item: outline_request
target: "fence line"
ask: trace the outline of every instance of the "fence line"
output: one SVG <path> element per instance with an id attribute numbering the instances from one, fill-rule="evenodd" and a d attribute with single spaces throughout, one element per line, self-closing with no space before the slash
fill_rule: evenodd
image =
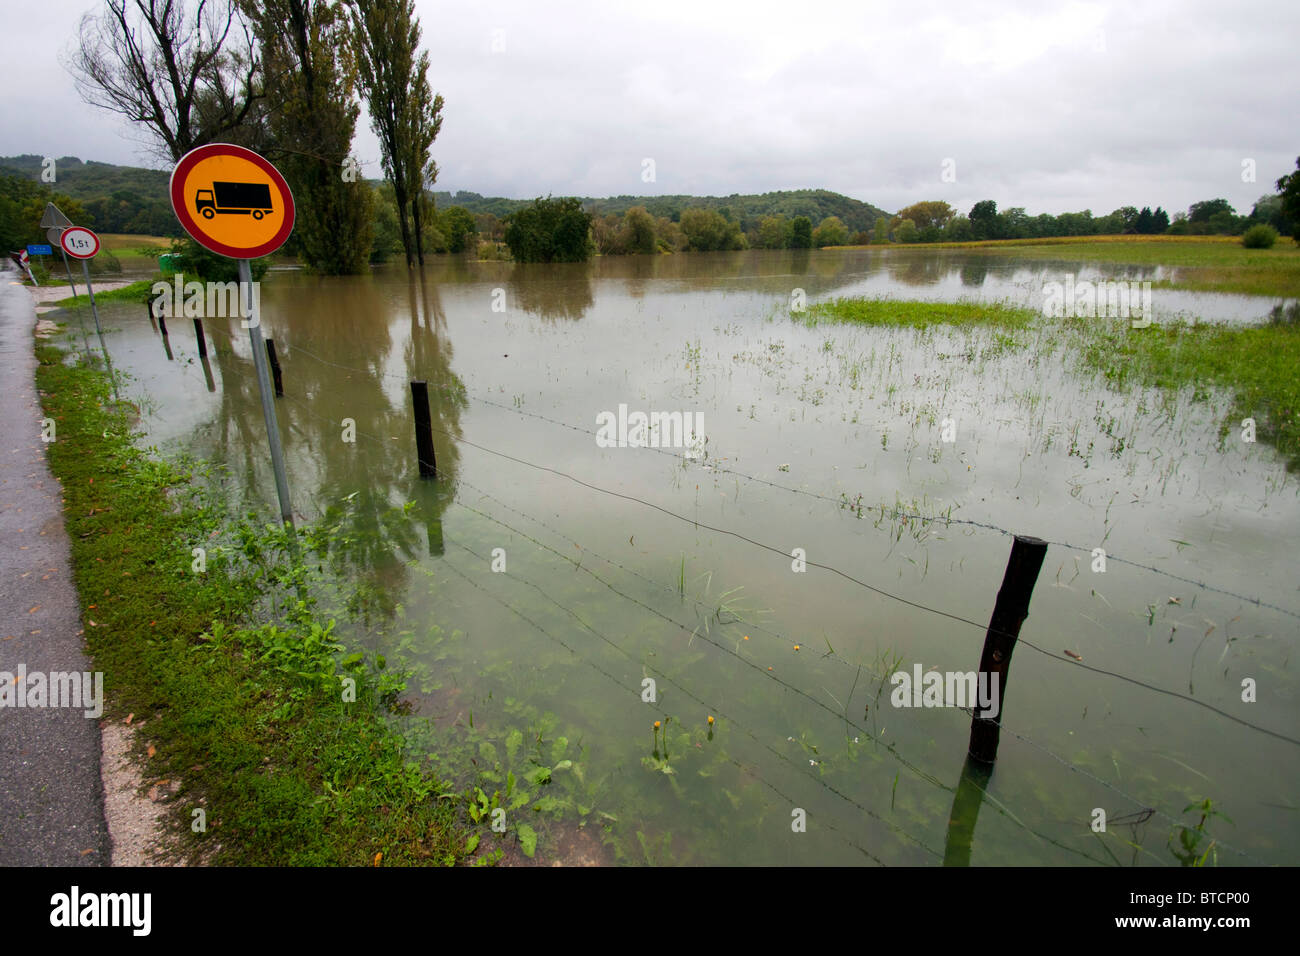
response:
<path id="1" fill-rule="evenodd" d="M 627 692 L 626 682 L 616 678 L 553 636 L 544 628 L 503 599 L 495 595 L 449 563 L 443 565 L 477 589 L 481 591 L 545 635 L 556 641 L 607 678 L 621 690 Z M 774 749 L 742 724 L 695 695 L 660 670 L 661 677 L 697 703 L 708 712 L 715 713 L 729 724 L 736 727 L 777 757 L 794 766 L 789 757 Z M 941 860 L 943 855 L 898 826 L 889 822 L 822 780 L 816 779 L 822 787 L 876 819 L 897 833 L 904 835 L 915 844 Z M 573 615 L 583 626 L 629 658 L 647 669 L 659 670 L 635 659 L 622 648 L 593 628 L 569 609 L 551 599 L 557 606 Z M 488 560 L 467 546 L 450 538 L 445 539 L 483 561 Z M 886 865 L 864 848 L 845 837 L 846 841 L 881 865 Z M 529 585 L 545 595 L 543 591 L 534 584 L 506 570 L 506 575 Z M 739 761 L 732 759 L 732 763 L 746 772 L 753 773 L 752 769 L 744 767 Z M 798 805 L 783 794 L 770 784 L 766 784 L 790 802 L 791 807 Z M 755 778 L 768 782 L 755 773 Z M 827 824 L 830 829 L 839 829 Z"/>
<path id="2" fill-rule="evenodd" d="M 1024 735 L 1007 727 L 999 718 L 993 721 L 998 724 L 1000 728 L 1005 727 L 1007 731 L 1020 740 L 1049 755 L 1059 762 L 1081 773 L 1099 783 L 1111 791 L 1119 794 L 1136 806 L 1144 809 L 1148 808 L 1148 804 L 1144 801 L 1140 800 L 1136 797 L 1098 777 L 1087 770 L 1061 757 L 1044 745 L 1034 740 L 1027 735 Z M 556 555 L 567 563 L 572 564 L 579 569 L 584 570 L 614 592 L 635 603 L 640 604 L 640 602 L 633 598 L 614 588 L 589 569 L 584 568 L 578 563 L 563 553 L 541 542 L 519 529 L 515 528 L 507 523 L 503 522 L 499 519 L 466 505 L 462 502 L 458 502 L 459 506 L 498 524 L 519 535 Z M 889 675 L 882 673 L 867 665 L 860 664 L 856 665 L 840 657 L 836 654 L 826 654 L 822 658 L 830 657 L 842 664 L 852 667 L 856 666 L 860 670 L 864 669 L 874 677 L 883 680 L 888 679 Z M 894 750 L 890 745 L 882 745 L 892 753 L 906 766 L 913 771 L 923 775 L 923 778 L 928 780 L 943 789 L 951 791 L 951 788 L 927 774 L 917 768 L 913 767 L 899 755 Z M 1157 808 L 1151 808 L 1157 813 L 1177 828 L 1186 829 L 1192 829 L 1192 828 L 1170 816 Z M 1254 859 L 1243 851 L 1237 849 L 1222 841 L 1217 841 L 1222 845 L 1247 858 Z M 675 594 L 670 587 L 661 584 L 638 574 L 638 576 L 661 588 Z M 586 546 L 578 545 L 585 552 L 590 553 L 603 560 L 609 561 L 609 559 L 605 558 Z M 965 713 L 968 717 L 972 716 L 972 712 L 970 708 L 953 708 L 954 711 L 959 711 Z M 541 521 L 517 511 L 515 512 L 525 517 L 544 525 Z M 751 628 L 756 626 L 749 622 L 740 621 L 736 623 L 742 623 Z M 577 543 L 567 536 L 557 532 L 560 536 L 565 538 L 576 545 Z M 703 607 L 710 607 L 696 600 L 695 605 Z M 525 581 L 537 590 L 542 591 L 535 584 Z M 774 678 L 785 686 L 790 687 L 791 685 L 778 679 Z M 676 622 L 669 619 L 671 623 L 676 624 L 684 630 L 684 626 Z M 765 632 L 780 637 L 783 636 L 768 630 Z M 476 553 L 471 551 L 473 553 L 482 560 L 486 561 L 487 559 Z M 809 695 L 801 690 L 797 691 L 803 696 L 808 697 Z M 987 796 L 987 791 L 977 786 L 978 789 Z M 990 796 L 991 801 L 995 806 L 999 803 Z M 520 580 L 524 580 L 521 576 L 515 575 L 511 575 Z M 1042 837 L 1050 842 L 1056 843 L 1047 837 Z M 861 730 L 851 723 L 846 721 L 849 725 Z M 828 709 L 818 701 L 817 703 L 825 709 Z M 470 550 L 463 545 L 459 545 L 466 550 Z M 616 562 L 608 562 L 620 567 Z M 499 503 L 499 499 L 492 498 Z M 1041 837 L 1043 834 L 1035 834 Z M 1071 849 L 1067 847 L 1061 847 L 1065 849 Z M 579 621 L 587 626 L 585 622 Z M 558 603 L 551 599 L 553 603 Z M 761 630 L 767 630 L 762 628 L 758 628 Z M 494 497 L 489 494 L 488 497 Z M 511 572 L 505 572 L 509 575 Z M 670 680 L 669 678 L 670 683 L 675 683 Z M 787 637 L 783 639 L 789 640 Z M 631 572 L 635 574 L 638 572 Z M 726 648 L 719 648 L 724 650 Z"/>
<path id="3" fill-rule="evenodd" d="M 678 514 L 641 498 L 596 486 L 563 472 L 494 450 L 438 428 L 431 429 L 456 442 L 536 469 L 554 474 L 601 493 L 639 503 L 692 526 L 735 537 L 761 549 L 786 557 L 786 552 L 774 546 L 757 541 L 738 532 L 716 527 Z M 1066 659 L 1025 640 L 1018 640 L 1050 659 L 1134 684 L 1147 690 L 1191 703 L 1247 728 L 1263 733 L 1299 747 L 1300 740 L 1254 723 L 1222 710 L 1204 701 L 1116 672 Z M 911 607 L 941 616 L 988 633 L 989 626 L 964 617 L 908 599 L 876 587 L 832 566 L 806 560 L 806 565 L 829 571 L 868 590 Z M 330 421 L 310 410 L 305 401 L 291 396 L 285 396 L 321 420 Z M 358 434 L 387 446 L 383 440 L 357 429 Z"/>
<path id="4" fill-rule="evenodd" d="M 566 478 L 584 486 L 600 492 L 635 501 L 647 506 L 653 508 L 678 519 L 679 520 L 702 527 L 715 532 L 732 535 L 740 538 L 754 545 L 779 554 L 783 557 L 786 556 L 784 552 L 769 545 L 766 545 L 748 538 L 743 535 L 723 529 L 711 527 L 702 523 L 676 514 L 651 503 L 638 498 L 594 486 L 580 480 L 572 476 L 559 471 L 529 462 L 485 447 L 453 436 L 446 432 L 438 429 L 440 433 L 449 437 L 454 440 L 462 442 L 485 452 L 503 457 L 531 467 L 550 472 L 559 476 Z M 1092 671 L 1121 679 L 1149 689 L 1195 703 L 1208 709 L 1220 715 L 1251 728 L 1271 735 L 1288 742 L 1300 744 L 1300 742 L 1294 739 L 1262 727 L 1250 723 L 1242 720 L 1230 714 L 1213 707 L 1210 705 L 1190 697 L 1147 684 L 1137 679 L 1128 677 L 1125 675 L 1109 671 L 1080 664 L 1079 666 L 1083 666 L 1087 669 Z M 1028 744 L 1033 747 L 1042 751 L 1050 756 L 1055 760 L 1070 769 L 1080 773 L 1113 792 L 1117 793 L 1129 800 L 1135 805 L 1145 807 L 1145 803 L 1141 801 L 1117 787 L 1087 770 L 1061 757 L 1053 752 L 1049 749 L 1028 737 L 1017 732 L 1008 727 L 1007 730 L 1019 740 Z M 874 587 L 864 582 L 858 580 L 833 567 L 818 564 L 814 562 L 807 562 L 816 567 L 831 571 L 857 584 L 884 596 L 893 598 L 915 607 L 921 610 L 926 610 L 952 618 L 954 620 L 984 629 L 984 626 L 970 620 L 956 616 L 935 608 L 931 608 L 908 600 L 881 590 Z M 1262 606 L 1271 608 L 1278 611 L 1295 616 L 1300 616 L 1289 610 L 1264 603 L 1257 599 L 1216 588 L 1206 584 L 1188 579 L 1179 577 L 1156 567 L 1142 565 L 1107 554 L 1108 560 L 1115 560 L 1141 568 L 1181 580 L 1194 585 L 1210 590 L 1218 591 L 1221 593 Z M 901 512 L 895 511 L 895 516 L 902 516 L 916 519 L 925 522 L 965 524 L 996 531 L 1003 534 L 1011 534 L 1013 533 L 996 526 L 968 520 L 964 519 L 954 519 L 938 516 L 912 515 L 905 512 Z M 800 489 L 796 489 L 766 481 L 765 479 L 756 478 L 752 476 L 745 475 L 742 473 L 729 471 L 729 469 L 715 468 L 714 470 L 727 472 L 751 480 L 770 485 L 771 487 L 796 493 L 804 494 L 813 497 L 818 498 L 838 504 L 842 504 L 842 502 L 813 492 L 807 492 Z M 489 404 L 525 415 L 553 422 L 564 427 L 587 434 L 595 435 L 595 432 L 588 432 L 566 423 L 560 422 L 530 413 L 525 412 L 488 400 L 478 399 Z M 807 698 L 818 706 L 839 718 L 843 720 L 843 715 L 837 714 L 819 700 L 796 687 L 781 680 L 777 679 L 778 683 L 782 683 L 786 687 Z M 951 792 L 952 788 L 947 787 L 939 781 L 917 768 L 911 765 L 895 752 L 894 756 L 916 773 L 924 778 L 930 780 L 937 785 Z M 582 549 L 588 551 L 602 560 L 621 568 L 623 570 L 636 575 L 652 583 L 658 583 L 631 569 L 624 567 L 620 564 L 602 556 L 590 549 Z M 1160 810 L 1153 808 L 1156 813 L 1176 828 L 1191 829 L 1183 823 L 1177 820 Z M 565 538 L 581 548 L 583 547 L 576 542 L 542 522 L 541 521 L 515 509 L 509 509 L 520 515 L 535 521 L 543 526 Z M 647 606 L 642 604 L 643 607 L 677 627 L 686 630 L 685 626 L 681 624 Z M 326 364 L 335 365 L 336 367 L 346 369 L 368 375 L 373 374 L 388 375 L 388 373 L 375 373 L 359 369 L 350 369 L 346 366 L 337 366 L 336 363 L 330 363 L 313 355 L 311 357 L 316 358 Z M 529 539 L 555 553 L 571 563 L 572 561 L 557 551 L 548 547 L 530 536 L 516 529 L 512 529 Z M 1044 650 L 1029 642 L 1021 639 L 1019 643 L 1027 643 L 1034 649 L 1056 660 L 1065 660 L 1056 655 Z M 1224 847 L 1249 859 L 1253 859 L 1246 853 L 1233 847 L 1221 840 L 1216 839 L 1216 843 Z M 1049 541 L 1048 543 L 1075 550 L 1086 551 L 1091 551 L 1089 549 L 1063 542 L 1055 542 Z M 302 402 L 296 399 L 291 399 L 297 404 L 303 404 L 309 413 L 321 420 L 330 422 L 330 424 L 334 424 L 331 420 L 327 419 L 323 416 L 317 415 L 313 412 Z M 465 505 L 460 503 L 464 507 L 465 507 L 479 515 L 494 521 L 498 520 L 491 516 Z M 617 593 L 623 594 L 614 588 L 593 572 L 587 571 L 591 574 L 599 581 Z M 358 434 L 362 434 L 367 438 L 385 445 L 389 444 L 376 437 L 363 432 L 358 431 Z M 782 636 L 763 627 L 753 623 L 752 627 L 770 634 L 780 637 Z M 851 662 L 845 661 L 837 655 L 833 653 L 824 656 L 830 656 L 844 664 L 850 666 L 854 666 Z M 850 721 L 846 721 L 846 723 L 863 733 L 866 733 L 870 737 L 869 733 Z M 457 542 L 452 542 L 466 551 L 479 557 L 476 553 Z M 704 637 L 705 640 L 712 644 L 720 650 L 727 652 L 725 648 Z M 489 494 L 478 489 L 474 489 L 500 503 L 504 505 L 500 500 Z M 776 751 L 771 751 L 775 754 L 788 762 L 789 758 Z M 671 452 L 668 452 L 661 449 L 651 449 L 672 455 L 675 459 L 679 457 Z M 679 685 L 677 686 L 694 699 L 699 700 Z M 601 671 L 606 677 L 612 680 L 617 680 L 606 672 Z M 547 633 L 534 622 L 528 621 L 544 633 Z M 560 643 L 573 653 L 575 652 L 561 641 Z M 991 798 L 989 799 L 996 807 L 999 803 Z M 746 661 L 748 665 L 757 669 L 758 666 Z M 627 595 L 622 595 L 640 604 L 635 598 L 631 598 Z M 830 785 L 825 786 L 833 792 L 837 792 Z M 851 798 L 845 797 L 846 800 L 857 805 Z M 856 847 L 860 850 L 870 856 L 862 847 Z M 858 805 L 860 809 L 870 813 L 870 811 Z M 696 601 L 697 606 L 704 606 L 701 602 Z M 296 345 L 294 350 L 300 350 L 306 352 L 307 350 L 299 349 Z M 672 590 L 663 585 L 657 585 L 668 590 Z M 1084 854 L 1080 854 L 1090 859 L 1096 859 Z M 524 582 L 529 584 L 536 589 L 536 585 L 532 585 L 531 582 Z M 742 766 L 738 762 L 733 760 L 732 762 L 737 764 L 737 766 Z M 475 487 L 466 482 L 464 483 L 469 487 Z M 882 506 L 881 511 L 883 516 L 885 510 Z M 752 738 L 752 732 L 746 731 Z M 498 521 L 506 527 L 510 526 Z M 529 620 L 521 614 L 520 616 L 527 620 Z M 481 587 L 475 583 L 474 587 Z M 893 748 L 886 748 L 893 752 Z M 1061 847 L 1064 849 L 1072 849 L 1067 847 Z M 588 626 L 595 634 L 596 632 Z M 388 376 L 396 378 L 398 376 Z M 670 678 L 669 679 L 670 683 L 673 683 Z M 772 750 L 769 746 L 767 749 Z M 1021 826 L 1025 826 L 1022 822 Z M 512 612 L 515 609 L 511 608 Z M 1012 815 L 1013 820 L 1015 815 Z M 473 584 L 475 582 L 469 581 Z M 618 645 L 611 645 L 616 647 Z M 1050 841 L 1054 843 L 1057 841 Z M 929 850 L 933 853 L 935 851 Z M 927 850 L 931 849 L 926 847 Z M 1072 851 L 1077 853 L 1078 851 Z"/>
<path id="5" fill-rule="evenodd" d="M 614 587 L 594 572 L 578 563 L 574 562 L 571 558 L 559 551 L 547 545 L 528 534 L 498 519 L 462 502 L 457 502 L 459 506 L 488 520 L 501 525 L 511 531 L 533 542 L 539 546 L 551 552 L 568 563 L 573 564 L 577 569 L 582 570 L 594 578 L 613 592 L 635 603 L 674 626 L 685 632 L 686 626 L 648 606 Z M 1007 727 L 1008 732 L 1020 740 L 1047 754 L 1060 763 L 1088 777 L 1111 791 L 1121 795 L 1135 806 L 1145 809 L 1149 808 L 1147 803 L 1128 793 L 1122 789 L 1108 782 L 1085 769 L 1061 757 L 1044 745 L 1039 743 L 1028 736 L 1022 734 Z M 721 645 L 714 641 L 710 640 L 707 636 L 701 635 L 703 639 L 725 653 L 728 653 L 745 663 L 762 675 L 768 676 L 782 686 L 806 698 L 822 709 L 844 721 L 849 726 L 856 730 L 861 734 L 866 734 L 869 738 L 876 739 L 870 732 L 851 721 L 844 715 L 838 715 L 820 700 L 807 692 L 779 678 L 760 670 L 758 665 L 746 661 L 733 651 L 728 650 L 725 646 Z M 948 786 L 922 769 L 912 764 L 900 755 L 895 748 L 890 745 L 881 743 L 881 745 L 888 751 L 901 763 L 915 774 L 931 783 L 937 787 L 951 792 L 952 788 Z M 1186 824 L 1179 821 L 1163 811 L 1156 808 L 1150 808 L 1176 828 L 1185 829 L 1194 829 Z M 1236 848 L 1225 842 L 1216 838 L 1216 842 L 1247 859 L 1258 862 L 1246 852 Z M 473 489 L 499 503 L 501 503 L 499 499 L 489 493 L 477 488 L 468 482 L 458 478 L 457 477 L 456 481 L 465 485 Z M 603 560 L 609 561 L 609 560 L 577 542 L 565 535 L 560 534 L 560 536 L 573 543 L 581 549 L 599 557 Z M 667 680 L 704 706 L 709 706 L 668 677 L 664 675 Z M 358 431 L 358 433 L 370 440 L 382 445 L 386 444 L 382 439 L 364 432 Z M 613 646 L 621 651 L 622 649 L 606 639 L 574 614 L 577 620 L 594 633 L 600 636 Z M 985 789 L 975 786 L 983 794 L 989 797 L 991 803 L 997 808 L 1000 802 L 988 795 Z M 1043 837 L 1017 819 L 1017 823 L 1039 836 L 1059 846 L 1055 841 L 1047 837 Z M 543 522 L 515 509 L 511 508 L 512 511 L 546 526 Z M 488 560 L 462 544 L 457 543 L 459 547 L 474 554 L 482 560 Z M 889 675 L 883 675 L 871 668 L 867 667 L 868 672 L 877 677 L 886 678 Z M 837 655 L 833 655 L 834 659 L 849 666 L 855 666 L 850 662 L 846 661 Z M 963 711 L 970 717 L 971 713 L 970 708 L 953 708 L 954 710 Z M 1055 656 L 1031 644 L 1030 646 L 1042 653 L 1047 654 L 1055 659 Z M 323 421 L 329 422 L 333 424 L 330 420 L 311 411 L 314 416 Z M 1000 719 L 994 721 L 1000 728 L 1005 726 Z M 540 591 L 542 590 L 538 586 L 529 582 L 524 582 Z M 524 580 L 519 576 L 506 572 L 508 576 L 512 576 L 519 580 Z M 652 581 L 643 575 L 637 575 L 645 580 Z M 1018 643 L 1030 643 L 1020 638 Z M 760 627 L 759 630 L 764 630 L 768 633 L 775 633 Z M 703 602 L 693 602 L 700 606 L 709 606 L 701 604 Z M 1010 813 L 1003 808 L 998 812 Z M 665 586 L 659 585 L 670 591 L 672 589 Z M 866 665 L 857 665 L 860 670 Z M 303 403 L 295 399 L 296 404 L 303 404 Z M 1062 846 L 1063 849 L 1069 850 L 1070 848 Z M 550 599 L 559 606 L 564 607 L 556 602 Z M 742 622 L 749 626 L 753 626 L 746 622 Z M 783 754 L 781 759 L 787 759 Z M 1151 688 L 1155 690 L 1160 690 L 1160 688 Z M 1115 676 L 1123 677 L 1124 676 L 1116 674 Z M 1127 680 L 1133 680 L 1130 678 L 1123 678 Z M 445 478 L 451 477 L 444 475 Z M 1078 853 L 1079 851 L 1071 851 Z"/>
<path id="6" fill-rule="evenodd" d="M 1153 573 L 1199 588 L 1279 612 L 1300 620 L 1300 612 L 1264 601 L 1260 597 L 1240 593 L 1168 571 L 1157 566 L 1125 558 L 1107 551 L 1106 560 Z M 992 523 L 946 515 L 927 515 L 879 505 L 868 507 L 872 511 L 880 511 L 882 519 L 905 518 L 927 524 L 960 525 L 986 530 L 1013 537 L 1017 532 Z M 564 421 L 510 406 L 471 392 L 463 385 L 440 385 L 431 383 L 429 387 L 472 398 L 476 401 L 522 416 L 542 421 L 594 438 L 598 433 Z M 816 492 L 782 484 L 709 462 L 703 468 L 714 473 L 726 474 L 778 490 L 827 502 L 843 508 L 849 501 L 848 497 L 835 498 Z M 293 345 L 294 349 L 323 364 L 364 375 L 371 375 L 405 381 L 410 379 L 389 372 L 361 369 L 332 362 L 321 357 L 299 345 Z M 1050 545 L 1091 555 L 1093 547 L 1068 542 L 1044 539 Z M 666 449 L 641 446 L 648 450 L 680 460 L 680 454 Z"/>
<path id="7" fill-rule="evenodd" d="M 643 499 L 597 486 L 548 466 L 539 465 L 450 434 L 443 429 L 433 430 L 460 443 L 521 464 L 560 476 L 590 489 L 612 496 L 639 503 L 685 523 L 717 533 L 730 535 L 757 547 L 780 555 L 784 558 L 789 556 L 783 550 L 748 537 L 738 532 L 720 528 L 683 516 Z M 1129 682 L 1146 689 L 1195 704 L 1234 722 L 1300 747 L 1300 740 L 1240 718 L 1196 698 L 1162 688 L 1119 673 L 1068 660 L 1026 641 L 1021 641 L 1051 659 Z M 870 591 L 917 609 L 945 617 L 988 633 L 988 626 L 941 609 L 919 603 L 876 587 L 837 568 L 808 560 L 806 565 L 829 571 Z"/>

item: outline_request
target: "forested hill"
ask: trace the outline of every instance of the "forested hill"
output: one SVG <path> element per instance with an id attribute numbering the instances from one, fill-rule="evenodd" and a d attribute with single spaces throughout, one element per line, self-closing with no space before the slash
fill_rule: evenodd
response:
<path id="1" fill-rule="evenodd" d="M 789 219 L 806 215 L 815 226 L 828 216 L 837 216 L 851 232 L 870 230 L 878 217 L 889 218 L 890 214 L 872 205 L 831 191 L 809 189 L 745 195 L 734 194 L 726 197 L 677 195 L 659 196 L 622 196 L 606 198 L 581 197 L 584 207 L 597 216 L 613 214 L 621 216 L 631 207 L 643 205 L 652 216 L 677 220 L 684 209 L 704 208 L 721 212 L 738 221 L 745 232 L 756 228 L 763 217 L 781 215 Z M 453 193 L 442 191 L 434 193 L 439 210 L 461 205 L 472 213 L 490 213 L 500 218 L 532 201 L 482 196 L 476 193 L 464 191 Z"/>
<path id="2" fill-rule="evenodd" d="M 171 208 L 168 192 L 169 171 L 155 170 L 90 161 L 86 162 L 71 156 L 56 159 L 53 171 L 55 181 L 49 184 L 53 190 L 79 200 L 98 231 L 110 233 L 134 233 L 165 236 L 181 236 L 182 231 Z M 44 167 L 42 156 L 25 154 L 11 157 L 0 157 L 0 175 L 12 174 L 40 182 Z"/>
<path id="3" fill-rule="evenodd" d="M 171 209 L 167 191 L 170 172 L 62 157 L 56 160 L 54 190 L 80 201 L 97 229 L 104 232 L 180 236 L 180 228 Z M 837 216 L 851 232 L 871 230 L 876 219 L 890 215 L 873 205 L 827 190 L 808 189 L 722 197 L 685 195 L 595 198 L 581 198 L 584 207 L 597 216 L 622 215 L 631 207 L 644 206 L 651 215 L 676 221 L 686 208 L 703 208 L 717 211 L 740 224 L 743 231 L 756 230 L 762 217 L 782 215 L 788 220 L 806 215 L 815 226 L 829 216 Z M 460 205 L 473 214 L 491 213 L 501 218 L 532 200 L 482 196 L 476 192 L 433 192 L 438 210 Z M 8 173 L 39 182 L 44 168 L 41 155 L 28 154 L 0 158 L 0 175 Z"/>

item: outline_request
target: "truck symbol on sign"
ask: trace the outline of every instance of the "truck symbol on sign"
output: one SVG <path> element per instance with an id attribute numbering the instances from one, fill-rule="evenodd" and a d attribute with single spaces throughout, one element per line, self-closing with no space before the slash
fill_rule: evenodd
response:
<path id="1" fill-rule="evenodd" d="M 263 183 L 213 182 L 212 190 L 198 189 L 195 197 L 196 211 L 207 220 L 218 214 L 250 215 L 258 221 L 267 213 L 273 211 L 269 186 Z"/>

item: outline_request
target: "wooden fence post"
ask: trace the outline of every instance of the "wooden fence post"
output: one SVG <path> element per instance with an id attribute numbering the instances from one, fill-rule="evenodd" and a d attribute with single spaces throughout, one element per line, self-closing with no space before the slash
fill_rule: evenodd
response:
<path id="1" fill-rule="evenodd" d="M 282 380 L 282 373 L 275 346 L 273 339 L 267 337 L 266 344 L 268 359 L 273 378 L 275 395 L 279 398 L 284 396 Z"/>
<path id="2" fill-rule="evenodd" d="M 437 472 L 431 426 L 431 414 L 428 393 L 427 382 L 420 380 L 411 380 L 410 385 L 413 398 L 415 427 L 419 472 L 421 477 L 436 477 Z"/>
<path id="3" fill-rule="evenodd" d="M 202 322 L 199 317 L 194 317 L 193 320 L 198 346 L 199 355 L 201 359 L 207 357 L 207 350 Z"/>
<path id="4" fill-rule="evenodd" d="M 983 716 L 992 708 L 983 708 L 977 699 L 971 726 L 969 754 L 975 759 L 991 765 L 996 759 L 1000 736 L 1000 721 L 1004 713 L 1010 660 L 1022 625 L 1027 616 L 1031 596 L 1048 547 L 1047 543 L 1038 538 L 1016 535 L 986 635 L 977 676 L 979 688 L 988 687 L 996 712 L 990 717 Z"/>

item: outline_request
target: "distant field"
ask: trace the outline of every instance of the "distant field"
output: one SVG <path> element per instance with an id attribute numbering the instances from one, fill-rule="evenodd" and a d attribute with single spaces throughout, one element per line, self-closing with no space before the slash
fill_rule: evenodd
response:
<path id="1" fill-rule="evenodd" d="M 171 238 L 137 234 L 99 233 L 102 248 L 114 255 L 125 265 L 136 265 L 151 262 L 156 263 L 157 256 L 168 251 L 172 242 Z"/>
<path id="2" fill-rule="evenodd" d="M 957 249 L 968 253 L 1012 255 L 1016 257 L 1169 266 L 1177 270 L 1173 280 L 1160 283 L 1164 287 L 1191 290 L 1300 298 L 1300 246 L 1284 236 L 1269 250 L 1248 250 L 1242 246 L 1239 237 L 1201 236 L 1093 236 L 955 243 L 863 246 L 884 251 L 907 249 Z"/>

